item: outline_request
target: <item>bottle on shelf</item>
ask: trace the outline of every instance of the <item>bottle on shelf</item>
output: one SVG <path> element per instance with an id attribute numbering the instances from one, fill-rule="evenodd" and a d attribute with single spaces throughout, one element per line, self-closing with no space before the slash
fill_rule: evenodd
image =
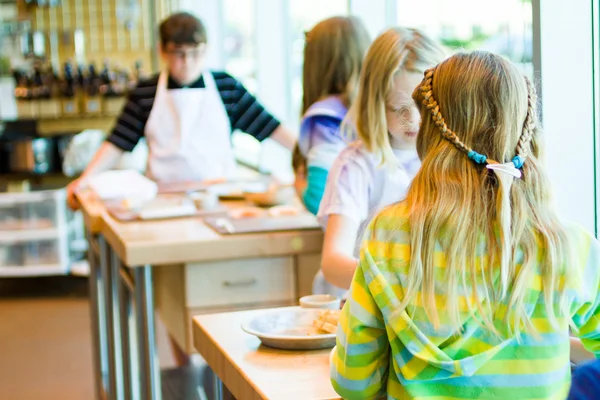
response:
<path id="1" fill-rule="evenodd" d="M 105 59 L 102 71 L 100 75 L 100 83 L 101 81 L 100 91 L 102 95 L 102 110 L 103 114 L 112 116 L 117 115 L 121 112 L 126 100 L 123 90 L 120 88 L 117 75 L 114 71 L 110 69 L 108 61 Z"/>
<path id="2" fill-rule="evenodd" d="M 101 82 L 95 66 L 92 62 L 88 67 L 88 75 L 82 90 L 84 93 L 84 109 L 86 114 L 91 115 L 97 115 L 102 112 L 100 90 Z"/>
<path id="3" fill-rule="evenodd" d="M 101 84 L 100 91 L 103 96 L 108 97 L 112 97 L 116 95 L 113 85 L 114 77 L 114 73 L 110 69 L 109 64 L 106 59 L 103 64 L 103 68 L 100 74 L 100 78 Z"/>
<path id="4" fill-rule="evenodd" d="M 79 105 L 80 114 L 87 114 L 87 96 L 88 80 L 85 72 L 85 68 L 83 64 L 80 63 L 76 64 L 75 80 L 77 89 L 77 93 L 76 98 L 78 99 Z"/>
<path id="5" fill-rule="evenodd" d="M 58 75 L 53 66 L 49 61 L 46 66 L 45 73 L 45 78 L 47 82 L 47 85 L 50 89 L 50 94 L 51 98 L 55 98 L 55 99 L 60 97 L 60 92 L 59 79 Z"/>
<path id="6" fill-rule="evenodd" d="M 33 99 L 32 81 L 28 76 L 26 72 L 18 70 L 13 70 L 13 76 L 16 82 L 15 95 L 18 117 L 22 119 L 26 119 L 37 118 L 37 110 L 36 105 Z"/>
<path id="7" fill-rule="evenodd" d="M 143 78 L 142 63 L 139 59 L 138 61 L 136 61 L 134 65 L 134 69 L 130 79 L 129 78 L 128 86 L 128 90 L 131 91 L 135 89 L 139 80 Z"/>
<path id="8" fill-rule="evenodd" d="M 119 66 L 115 66 L 115 79 L 113 83 L 114 88 L 117 95 L 121 96 L 125 96 L 127 92 L 129 81 L 129 75 L 127 71 Z"/>
<path id="9" fill-rule="evenodd" d="M 52 73 L 47 71 L 52 69 L 42 60 L 38 60 L 34 69 L 34 96 L 37 99 L 40 118 L 56 118 L 59 116 L 61 107 L 60 102 L 54 95 L 54 77 Z"/>
<path id="10" fill-rule="evenodd" d="M 62 107 L 63 115 L 74 116 L 79 114 L 79 110 L 78 93 L 76 79 L 73 72 L 73 68 L 71 63 L 68 61 L 64 63 L 63 81 L 61 93 L 62 95 Z"/>

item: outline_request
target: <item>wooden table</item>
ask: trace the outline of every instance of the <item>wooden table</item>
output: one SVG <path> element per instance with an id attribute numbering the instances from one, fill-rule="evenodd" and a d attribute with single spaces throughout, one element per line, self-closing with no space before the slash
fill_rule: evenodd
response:
<path id="1" fill-rule="evenodd" d="M 261 345 L 259 339 L 244 332 L 239 326 L 265 310 L 233 312 L 196 316 L 193 320 L 194 342 L 196 348 L 229 391 L 239 400 L 270 399 L 308 400 L 321 399 L 340 399 L 330 384 L 329 371 L 329 360 L 330 350 L 302 351 L 290 351 L 273 349 Z"/>
<path id="2" fill-rule="evenodd" d="M 90 241 L 92 272 L 90 276 L 90 289 L 95 288 L 90 297 L 99 319 L 97 326 L 92 325 L 93 332 L 98 332 L 98 380 L 107 381 L 109 399 L 129 398 L 138 389 L 142 399 L 160 399 L 160 383 L 154 334 L 154 312 L 155 306 L 171 335 L 183 349 L 193 352 L 191 315 L 222 311 L 273 307 L 296 304 L 299 297 L 311 293 L 312 280 L 319 267 L 322 242 L 322 233 L 320 229 L 237 235 L 220 235 L 204 224 L 201 218 L 193 217 L 168 220 L 122 222 L 114 219 L 93 195 L 83 193 L 79 196 Z M 125 357 L 133 345 L 137 346 L 137 358 Z M 135 316 L 135 324 L 129 324 L 131 314 Z M 139 377 L 132 374 L 139 369 Z M 133 387 L 139 381 L 139 389 Z"/>

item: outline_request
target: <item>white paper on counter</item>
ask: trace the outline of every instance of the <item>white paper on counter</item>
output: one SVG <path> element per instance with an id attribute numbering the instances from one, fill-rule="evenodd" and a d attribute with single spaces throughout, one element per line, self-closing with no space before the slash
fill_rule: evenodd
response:
<path id="1" fill-rule="evenodd" d="M 158 192 L 158 187 L 156 183 L 134 170 L 110 170 L 92 176 L 87 179 L 88 186 L 103 200 L 126 199 L 130 202 L 138 204 L 142 204 L 155 198 Z"/>

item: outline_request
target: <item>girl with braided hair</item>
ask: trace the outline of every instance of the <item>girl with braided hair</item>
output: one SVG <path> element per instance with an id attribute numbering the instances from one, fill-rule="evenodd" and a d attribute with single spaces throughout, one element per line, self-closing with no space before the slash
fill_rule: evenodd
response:
<path id="1" fill-rule="evenodd" d="M 358 262 L 358 251 L 362 234 L 371 218 L 378 210 L 403 198 L 410 183 L 420 165 L 415 146 L 420 116 L 411 96 L 414 87 L 420 82 L 423 72 L 443 59 L 443 51 L 436 43 L 415 29 L 392 28 L 380 35 L 371 45 L 364 60 L 360 78 L 357 96 L 350 109 L 342 128 L 343 134 L 357 140 L 341 152 L 330 170 L 318 217 L 325 229 L 325 236 L 322 260 L 322 273 L 317 274 L 313 287 L 314 293 L 326 293 L 343 296 L 349 287 Z"/>
<path id="2" fill-rule="evenodd" d="M 405 200 L 389 207 L 375 217 L 365 236 L 360 261 L 339 323 L 337 347 L 332 354 L 331 375 L 334 387 L 345 399 L 372 398 L 385 394 L 394 399 L 565 399 L 570 385 L 569 326 L 580 338 L 586 348 L 600 357 L 600 247 L 595 238 L 579 227 L 561 221 L 551 205 L 549 185 L 540 158 L 540 130 L 536 118 L 536 97 L 533 85 L 508 60 L 487 52 L 456 54 L 425 73 L 425 77 L 412 95 L 420 110 L 422 120 L 416 146 L 422 166 L 412 182 Z"/>

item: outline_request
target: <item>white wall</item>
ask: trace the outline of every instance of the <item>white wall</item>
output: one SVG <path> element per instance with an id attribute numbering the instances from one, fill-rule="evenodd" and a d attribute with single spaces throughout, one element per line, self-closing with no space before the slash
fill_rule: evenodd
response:
<path id="1" fill-rule="evenodd" d="M 350 14 L 361 18 L 372 38 L 374 38 L 387 28 L 396 24 L 397 18 L 397 0 L 349 0 L 349 4 Z"/>
<path id="2" fill-rule="evenodd" d="M 223 69 L 225 58 L 222 45 L 224 37 L 224 22 L 222 4 L 221 0 L 178 0 L 178 4 L 177 11 L 186 11 L 194 14 L 201 19 L 206 28 L 209 45 L 206 63 L 207 67 L 211 69 Z"/>
<path id="3" fill-rule="evenodd" d="M 533 11 L 538 13 L 540 28 L 540 58 L 537 63 L 540 69 L 541 77 L 543 123 L 546 141 L 546 163 L 557 199 L 558 209 L 562 215 L 582 225 L 593 233 L 596 227 L 595 173 L 596 167 L 594 159 L 595 149 L 594 137 L 593 80 L 591 1 L 538 0 Z"/>
<path id="4" fill-rule="evenodd" d="M 271 113 L 280 120 L 285 121 L 290 114 L 291 100 L 289 95 L 290 91 L 290 63 L 291 57 L 289 23 L 289 5 L 287 1 L 275 0 L 256 0 L 255 11 L 255 16 L 257 59 L 258 96 L 260 100 Z M 293 175 L 291 169 L 291 153 L 269 139 L 263 143 L 263 150 L 259 166 L 261 170 L 270 171 L 281 180 L 288 182 L 293 180 Z"/>

